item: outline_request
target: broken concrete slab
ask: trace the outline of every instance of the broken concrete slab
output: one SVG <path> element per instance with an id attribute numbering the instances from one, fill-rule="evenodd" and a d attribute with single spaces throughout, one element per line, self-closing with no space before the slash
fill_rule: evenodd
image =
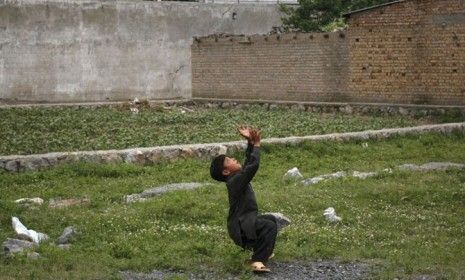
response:
<path id="1" fill-rule="evenodd" d="M 35 246 L 36 245 L 32 242 L 24 240 L 7 238 L 7 240 L 3 242 L 2 247 L 3 245 L 3 251 L 7 254 L 13 254 L 18 253 Z"/>
<path id="2" fill-rule="evenodd" d="M 65 208 L 73 206 L 83 205 L 88 204 L 90 203 L 90 199 L 86 198 L 81 199 L 77 199 L 71 198 L 73 199 L 50 199 L 49 202 L 49 208 Z"/>
<path id="3" fill-rule="evenodd" d="M 145 190 L 141 193 L 133 194 L 125 196 L 125 202 L 130 203 L 138 201 L 143 201 L 149 198 L 155 197 L 165 193 L 180 190 L 192 190 L 200 187 L 204 185 L 205 184 L 194 182 L 192 183 L 177 183 L 159 186 Z"/>
<path id="4" fill-rule="evenodd" d="M 448 162 L 430 162 L 422 165 L 410 164 L 405 164 L 398 166 L 398 169 L 402 170 L 415 171 L 423 171 L 442 170 L 450 169 L 452 168 L 465 169 L 465 164 L 460 164 Z"/>
<path id="5" fill-rule="evenodd" d="M 310 178 L 302 181 L 303 185 L 308 186 L 313 185 L 321 181 L 329 179 L 332 179 L 344 177 L 348 174 L 345 173 L 347 172 L 341 171 L 333 173 L 321 175 L 316 177 Z"/>

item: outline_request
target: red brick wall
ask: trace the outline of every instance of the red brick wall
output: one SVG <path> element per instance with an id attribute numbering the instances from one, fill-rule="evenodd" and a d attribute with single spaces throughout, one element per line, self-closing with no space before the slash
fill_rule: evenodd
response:
<path id="1" fill-rule="evenodd" d="M 273 100 L 356 102 L 451 105 L 465 105 L 465 0 L 407 0 L 406 1 L 353 14 L 348 19 L 349 27 L 346 33 L 314 34 L 292 34 L 264 36 L 224 38 L 202 38 L 192 44 L 192 83 L 193 97 L 235 99 L 254 99 Z"/>
<path id="2" fill-rule="evenodd" d="M 334 101 L 346 98 L 348 66 L 348 50 L 344 33 L 319 34 L 302 34 L 297 33 L 267 36 L 237 37 L 220 38 L 216 40 L 212 38 L 201 38 L 199 42 L 195 40 L 192 49 L 192 79 L 193 97 L 243 99 L 281 100 L 304 101 Z"/>

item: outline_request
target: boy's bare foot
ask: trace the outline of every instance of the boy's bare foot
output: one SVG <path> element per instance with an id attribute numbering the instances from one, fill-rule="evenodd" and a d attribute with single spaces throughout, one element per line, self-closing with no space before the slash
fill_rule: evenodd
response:
<path id="1" fill-rule="evenodd" d="M 251 265 L 252 271 L 256 273 L 260 273 L 271 272 L 271 270 L 266 267 L 262 262 L 252 262 Z"/>

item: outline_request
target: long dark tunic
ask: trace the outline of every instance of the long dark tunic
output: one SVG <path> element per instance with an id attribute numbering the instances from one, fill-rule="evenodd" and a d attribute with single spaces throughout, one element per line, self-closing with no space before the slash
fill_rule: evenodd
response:
<path id="1" fill-rule="evenodd" d="M 226 183 L 228 191 L 229 203 L 230 208 L 228 218 L 228 231 L 229 235 L 237 245 L 242 246 L 242 234 L 249 240 L 255 240 L 257 237 L 255 227 L 255 223 L 258 211 L 258 208 L 254 192 L 250 183 L 250 182 L 259 168 L 260 152 L 259 148 L 249 144 L 246 151 L 246 159 L 241 171 L 238 172 L 228 177 Z"/>

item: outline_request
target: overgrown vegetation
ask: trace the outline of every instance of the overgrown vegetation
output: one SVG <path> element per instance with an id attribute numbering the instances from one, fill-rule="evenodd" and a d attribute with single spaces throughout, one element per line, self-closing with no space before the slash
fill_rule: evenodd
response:
<path id="1" fill-rule="evenodd" d="M 406 163 L 421 164 L 432 161 L 446 161 L 465 163 L 465 142 L 463 133 L 447 136 L 432 134 L 368 142 L 368 148 L 360 142 L 342 143 L 308 143 L 288 147 L 264 145 L 261 166 L 253 183 L 261 211 L 279 211 L 289 216 L 294 224 L 282 231 L 277 241 L 275 261 L 306 261 L 322 258 L 373 262 L 380 266 L 379 278 L 390 279 L 421 275 L 429 275 L 442 279 L 463 279 L 465 263 L 465 174 L 462 169 L 420 173 L 395 171 L 364 180 L 352 178 L 337 179 L 308 187 L 282 181 L 282 175 L 289 169 L 297 165 L 306 178 L 335 171 L 376 171 Z M 249 255 L 233 245 L 226 232 L 227 194 L 224 185 L 213 182 L 208 175 L 209 161 L 189 159 L 147 167 L 128 165 L 69 165 L 42 172 L 10 173 L 0 172 L 0 242 L 14 236 L 10 223 L 11 216 L 17 216 L 30 228 L 47 233 L 54 241 L 68 225 L 76 225 L 81 233 L 68 252 L 46 243 L 39 247 L 40 260 L 29 260 L 24 253 L 11 258 L 0 257 L 0 279 L 118 279 L 118 271 L 127 270 L 150 272 L 154 269 L 171 269 L 191 271 L 214 270 L 219 276 L 232 273 L 246 279 L 251 276 L 241 264 Z M 160 184 L 193 181 L 212 183 L 200 189 L 170 193 L 149 201 L 131 204 L 123 204 L 123 196 Z M 22 208 L 14 203 L 14 199 L 37 196 L 47 200 L 54 198 L 90 198 L 91 204 L 63 209 L 49 209 L 46 204 L 35 209 Z M 329 225 L 322 216 L 323 210 L 331 205 L 343 219 L 342 225 Z"/>
<path id="2" fill-rule="evenodd" d="M 389 2 L 393 0 L 298 0 L 299 6 L 295 7 L 283 5 L 281 7 L 287 16 L 283 20 L 284 27 L 289 28 L 296 28 L 307 32 L 311 31 L 315 32 L 322 31 L 332 31 L 337 28 L 341 28 L 346 26 L 345 20 L 342 18 L 342 14 L 347 12 L 356 10 Z"/>
<path id="3" fill-rule="evenodd" d="M 367 116 L 339 114 L 324 114 L 285 109 L 268 110 L 258 105 L 247 109 L 210 109 L 194 108 L 194 113 L 175 106 L 170 110 L 142 108 L 138 114 L 134 114 L 127 108 L 64 108 L 0 109 L 0 140 L 0 155 L 44 153 L 58 151 L 121 149 L 135 147 L 145 147 L 189 143 L 215 142 L 236 140 L 240 139 L 233 129 L 236 124 L 249 124 L 259 127 L 263 130 L 265 137 L 281 137 L 319 134 L 411 126 L 429 123 L 438 123 L 446 121 L 464 121 L 464 116 L 460 114 L 452 114 L 430 117 L 412 117 L 396 115 L 386 116 Z"/>

